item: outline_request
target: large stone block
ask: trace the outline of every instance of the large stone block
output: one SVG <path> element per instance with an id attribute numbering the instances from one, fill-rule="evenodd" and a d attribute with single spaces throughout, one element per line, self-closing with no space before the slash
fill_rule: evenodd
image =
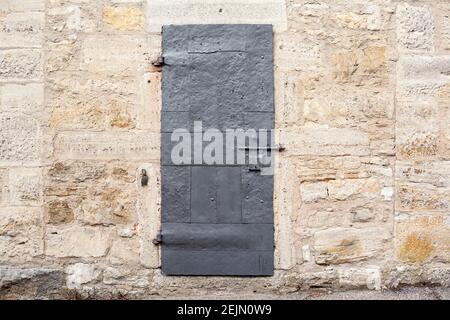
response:
<path id="1" fill-rule="evenodd" d="M 9 164 L 29 164 L 38 162 L 41 142 L 39 125 L 34 118 L 11 114 L 0 116 L 0 164 L 8 165 Z"/>
<path id="2" fill-rule="evenodd" d="M 45 238 L 46 246 L 45 254 L 50 256 L 61 257 L 79 257 L 84 258 L 105 256 L 110 248 L 114 231 L 112 228 L 104 227 L 95 227 L 75 225 L 72 225 L 64 228 L 58 227 L 47 227 L 46 236 Z"/>
<path id="3" fill-rule="evenodd" d="M 18 169 L 10 169 L 9 176 L 9 182 L 10 204 L 14 205 L 29 206 L 36 206 L 41 204 L 42 200 L 42 174 L 40 168 L 22 168 Z"/>
<path id="4" fill-rule="evenodd" d="M 398 183 L 396 186 L 396 205 L 397 209 L 403 211 L 418 212 L 441 211 L 445 212 L 449 210 L 450 206 L 450 188 L 440 188 L 431 184 L 423 183 Z"/>
<path id="5" fill-rule="evenodd" d="M 143 13 L 141 9 L 137 7 L 104 7 L 103 10 L 103 21 L 108 25 L 114 29 L 121 31 L 125 31 L 138 30 L 143 27 L 144 18 Z"/>
<path id="6" fill-rule="evenodd" d="M 66 282 L 67 288 L 71 289 L 75 289 L 79 288 L 83 285 L 94 281 L 98 279 L 100 275 L 101 271 L 97 269 L 95 265 L 82 263 L 78 263 L 71 265 L 66 268 L 66 275 L 67 273 Z"/>
<path id="7" fill-rule="evenodd" d="M 2 47 L 41 47 L 43 40 L 44 16 L 44 12 L 38 12 L 16 13 L 14 12 L 2 17 L 0 14 L 0 42 Z"/>
<path id="8" fill-rule="evenodd" d="M 138 224 L 137 231 L 139 238 L 139 258 L 142 265 L 147 268 L 160 268 L 160 247 L 153 244 L 151 240 L 155 239 L 160 231 L 160 226 L 161 218 L 160 214 L 161 198 L 160 168 L 158 164 L 145 163 L 138 168 L 137 173 L 140 174 L 144 168 L 145 169 L 149 178 L 148 187 L 141 187 L 139 184 L 139 179 L 137 179 L 137 189 L 139 187 L 137 208 L 138 216 Z"/>
<path id="9" fill-rule="evenodd" d="M 435 23 L 431 8 L 428 6 L 417 6 L 404 3 L 399 5 L 398 5 L 396 13 L 397 29 L 397 39 L 402 49 L 417 50 L 423 50 L 430 51 L 434 49 L 434 39 Z"/>
<path id="10" fill-rule="evenodd" d="M 392 238 L 388 227 L 371 227 L 369 228 L 356 229 L 352 228 L 335 228 L 316 232 L 314 236 L 315 259 L 317 264 L 333 264 L 350 263 L 374 258 L 378 255 L 386 253 L 388 242 Z"/>
<path id="11" fill-rule="evenodd" d="M 231 23 L 236 24 L 273 24 L 276 31 L 284 31 L 287 27 L 287 22 L 285 1 L 281 0 L 253 0 L 249 2 L 241 0 L 229 0 L 220 4 L 214 0 L 173 0 L 169 2 L 162 0 L 147 0 L 147 9 L 146 14 L 148 31 L 153 32 L 161 32 L 161 25 L 178 24 L 227 24 Z"/>
<path id="12" fill-rule="evenodd" d="M 133 164 L 127 165 L 123 163 L 114 162 L 107 164 L 100 162 L 66 161 L 64 162 L 55 162 L 46 173 L 45 195 L 46 219 L 50 224 L 60 225 L 69 223 L 76 219 L 87 225 L 100 225 L 109 226 L 113 225 L 132 226 L 137 223 L 136 202 L 136 168 Z"/>
<path id="13" fill-rule="evenodd" d="M 45 0 L 19 0 L 21 1 L 13 0 L 2 0 L 0 3 L 0 10 L 19 11 L 43 11 L 45 8 Z"/>
<path id="14" fill-rule="evenodd" d="M 343 156 L 348 155 L 357 156 L 362 156 L 370 154 L 369 141 L 368 133 L 355 129 L 318 127 L 316 128 L 306 128 L 298 130 L 282 130 L 279 134 L 280 143 L 286 146 L 286 152 L 293 155 L 322 155 Z"/>
<path id="15" fill-rule="evenodd" d="M 450 227 L 448 223 L 448 214 L 441 214 L 437 213 L 431 214 L 427 213 L 423 214 L 408 214 L 405 213 L 396 215 L 395 222 L 395 238 L 396 256 L 399 261 L 412 263 L 421 264 L 433 261 L 435 262 L 448 263 L 450 260 L 449 241 L 450 237 Z"/>
<path id="16" fill-rule="evenodd" d="M 55 155 L 58 159 L 77 160 L 151 160 L 158 161 L 160 156 L 160 139 L 158 133 L 126 132 L 122 132 L 74 133 L 61 133 L 57 135 L 55 142 Z"/>
<path id="17" fill-rule="evenodd" d="M 38 208 L 14 207 L 8 207 L 4 208 L 0 208 L 0 259 L 3 263 L 13 261 L 27 261 L 35 257 L 43 254 L 44 243 L 42 211 Z"/>
<path id="18" fill-rule="evenodd" d="M 42 77 L 41 54 L 41 50 L 35 49 L 9 49 L 7 50 L 0 50 L 0 82 L 5 81 L 38 80 Z"/>
<path id="19" fill-rule="evenodd" d="M 39 112 L 43 110 L 44 102 L 44 87 L 43 83 L 31 83 L 27 84 L 5 84 L 2 88 L 1 101 L 0 105 L 0 109 L 5 112 L 11 111 L 12 112 L 17 112 L 29 114 Z"/>
<path id="20" fill-rule="evenodd" d="M 140 88 L 138 82 L 135 78 L 131 77 L 112 76 L 108 77 L 99 77 L 92 73 L 87 74 L 83 73 L 83 78 L 76 72 L 55 74 L 48 82 L 46 90 L 47 100 L 47 105 L 50 114 L 49 119 L 49 124 L 51 128 L 68 129 L 103 129 L 108 128 L 131 129 L 136 127 L 138 105 L 142 104 L 139 94 Z"/>
<path id="21" fill-rule="evenodd" d="M 151 62 L 156 60 L 160 53 L 161 43 L 161 37 L 156 35 L 150 36 L 135 36 L 131 37 L 127 35 L 107 36 L 89 36 L 83 41 L 81 51 L 81 69 L 86 71 L 104 74 L 119 74 L 134 75 L 141 71 L 144 71 L 151 66 Z"/>

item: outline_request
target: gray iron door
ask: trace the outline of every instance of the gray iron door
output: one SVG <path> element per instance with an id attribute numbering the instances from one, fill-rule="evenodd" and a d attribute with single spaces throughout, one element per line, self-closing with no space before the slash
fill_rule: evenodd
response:
<path id="1" fill-rule="evenodd" d="M 274 121 L 272 32 L 272 25 L 172 25 L 163 27 L 163 57 L 164 61 L 162 86 L 163 96 L 161 152 L 162 200 L 162 219 L 161 236 L 162 272 L 167 275 L 208 275 L 267 276 L 273 274 L 274 228 L 273 221 L 273 176 L 261 174 L 259 167 L 240 163 L 219 162 L 207 163 L 195 154 L 194 146 L 200 145 L 204 150 L 209 143 L 196 140 L 194 136 L 212 128 L 224 133 L 226 129 L 273 129 Z M 181 128 L 188 129 L 192 138 L 192 160 L 188 163 L 174 163 L 171 152 L 179 141 L 173 139 L 173 132 Z M 260 137 L 245 139 L 245 145 L 234 140 L 235 151 L 244 150 L 249 157 L 250 139 L 258 140 L 257 153 L 268 150 L 270 141 L 262 143 Z M 201 121 L 202 128 L 194 130 L 194 121 Z"/>

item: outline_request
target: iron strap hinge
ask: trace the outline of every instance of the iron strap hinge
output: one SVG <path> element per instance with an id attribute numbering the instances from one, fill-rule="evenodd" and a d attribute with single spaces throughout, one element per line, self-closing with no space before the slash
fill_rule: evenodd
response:
<path id="1" fill-rule="evenodd" d="M 160 233 L 158 233 L 154 239 L 152 241 L 153 244 L 156 245 L 160 245 L 162 242 L 162 234 Z"/>
<path id="2" fill-rule="evenodd" d="M 163 56 L 159 56 L 156 60 L 152 62 L 152 65 L 156 67 L 160 67 L 164 65 L 165 63 L 164 59 L 165 60 Z"/>

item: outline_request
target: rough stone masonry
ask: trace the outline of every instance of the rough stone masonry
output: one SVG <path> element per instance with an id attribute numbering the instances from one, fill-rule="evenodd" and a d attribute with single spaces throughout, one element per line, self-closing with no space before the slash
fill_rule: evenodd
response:
<path id="1" fill-rule="evenodd" d="M 378 289 L 420 284 L 450 286 L 450 2 L 446 0 L 225 0 L 0 0 L 0 298 L 105 297 L 138 297 L 190 295 L 249 294 L 257 293 L 283 295 L 313 288 L 347 289 L 362 288 Z M 276 139 L 287 148 L 279 155 L 275 176 L 275 276 L 266 278 L 166 277 L 160 273 L 159 248 L 151 243 L 160 228 L 160 138 L 161 70 L 151 65 L 161 51 L 161 25 L 193 23 L 266 23 L 274 25 Z M 150 180 L 147 189 L 140 186 L 139 173 L 146 168 Z"/>

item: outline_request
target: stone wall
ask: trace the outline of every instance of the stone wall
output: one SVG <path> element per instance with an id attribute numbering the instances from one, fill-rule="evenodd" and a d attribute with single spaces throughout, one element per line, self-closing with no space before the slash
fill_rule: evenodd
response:
<path id="1" fill-rule="evenodd" d="M 391 0 L 229 0 L 225 1 L 199 0 L 0 0 L 0 298 L 29 297 L 139 297 L 239 293 L 287 294 L 310 288 L 392 288 L 409 284 L 450 285 L 450 3 L 446 0 L 401 1 Z M 159 160 L 160 70 L 151 65 L 161 51 L 161 25 L 173 23 L 269 23 L 275 25 L 274 48 L 277 140 L 287 148 L 278 158 L 275 177 L 276 271 L 271 278 L 165 277 L 160 272 L 159 248 L 151 242 L 159 230 L 160 198 Z M 138 177 L 144 167 L 150 176 L 149 187 L 141 188 Z"/>

